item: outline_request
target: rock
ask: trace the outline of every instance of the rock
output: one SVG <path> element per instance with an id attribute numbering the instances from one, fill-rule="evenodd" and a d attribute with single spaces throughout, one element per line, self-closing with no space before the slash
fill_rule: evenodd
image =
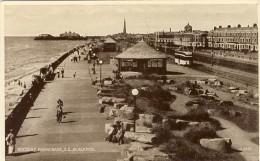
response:
<path id="1" fill-rule="evenodd" d="M 219 110 L 215 109 L 208 109 L 207 112 L 209 115 L 219 115 Z"/>
<path id="2" fill-rule="evenodd" d="M 188 125 L 191 126 L 196 126 L 200 124 L 199 122 L 189 122 Z"/>
<path id="3" fill-rule="evenodd" d="M 104 112 L 106 105 L 101 105 L 101 107 L 99 109 L 100 113 L 104 113 Z"/>
<path id="4" fill-rule="evenodd" d="M 175 87 L 169 87 L 168 89 L 171 91 L 177 91 L 178 89 L 178 88 L 174 86 Z"/>
<path id="5" fill-rule="evenodd" d="M 205 148 L 220 152 L 230 152 L 232 143 L 230 138 L 216 138 L 214 139 L 201 139 L 200 141 L 200 145 Z"/>
<path id="6" fill-rule="evenodd" d="M 121 103 L 125 102 L 125 98 L 113 98 L 112 101 L 114 103 Z"/>
<path id="7" fill-rule="evenodd" d="M 126 153 L 127 158 L 124 158 L 128 161 L 165 161 L 170 160 L 169 157 L 169 155 L 158 150 L 160 149 L 156 148 L 151 148 L 149 147 L 148 149 L 143 151 L 141 150 L 139 150 L 131 151 L 127 149 L 127 155 Z"/>
<path id="8" fill-rule="evenodd" d="M 143 126 L 136 126 L 136 132 L 141 133 L 151 133 L 152 132 L 152 128 L 150 128 Z"/>
<path id="9" fill-rule="evenodd" d="M 154 134 L 141 133 L 129 132 L 125 132 L 124 137 L 132 140 L 138 141 L 144 143 L 149 143 L 151 144 L 155 142 L 156 140 L 156 135 Z"/>
<path id="10" fill-rule="evenodd" d="M 169 119 L 163 119 L 162 122 L 162 127 L 164 127 L 166 129 L 171 129 L 171 124 Z"/>
<path id="11" fill-rule="evenodd" d="M 130 107 L 127 105 L 125 105 L 121 107 L 120 110 L 125 111 L 132 113 L 133 113 L 134 109 L 134 107 Z"/>
<path id="12" fill-rule="evenodd" d="M 143 122 L 150 123 L 154 123 L 155 121 L 155 115 L 143 114 L 139 114 L 139 119 L 143 121 Z"/>
<path id="13" fill-rule="evenodd" d="M 125 111 L 121 111 L 121 114 L 118 116 L 123 119 L 132 120 L 134 118 L 134 114 L 131 112 Z"/>
<path id="14" fill-rule="evenodd" d="M 120 116 L 121 112 L 121 110 L 120 109 L 116 109 L 112 108 L 111 110 L 110 108 L 109 115 L 110 116 L 114 116 L 115 117 Z"/>
<path id="15" fill-rule="evenodd" d="M 144 151 L 153 147 L 152 145 L 142 143 L 138 142 L 131 142 L 130 145 L 131 146 L 127 149 L 130 151 Z"/>
<path id="16" fill-rule="evenodd" d="M 110 130 L 114 129 L 113 128 L 112 125 L 114 125 L 110 123 L 106 123 L 105 126 L 105 133 L 108 134 Z"/>
<path id="17" fill-rule="evenodd" d="M 173 128 L 176 129 L 180 130 L 186 128 L 190 122 L 189 121 L 177 119 L 175 123 L 174 125 L 173 123 Z"/>
<path id="18" fill-rule="evenodd" d="M 127 105 L 126 103 L 114 103 L 114 108 L 120 109 L 122 106 Z"/>
<path id="19" fill-rule="evenodd" d="M 135 126 L 134 125 L 133 121 L 129 120 L 127 120 L 119 118 L 115 118 L 114 123 L 115 124 L 121 124 L 124 131 L 130 131 L 131 127 Z"/>
<path id="20" fill-rule="evenodd" d="M 102 97 L 100 101 L 99 99 L 99 103 L 101 104 L 108 103 L 106 104 L 112 103 L 112 102 L 114 98 L 115 97 Z"/>

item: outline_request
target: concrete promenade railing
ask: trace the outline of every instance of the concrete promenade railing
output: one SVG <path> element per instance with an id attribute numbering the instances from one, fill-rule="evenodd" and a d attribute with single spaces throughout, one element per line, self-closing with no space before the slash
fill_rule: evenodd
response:
<path id="1" fill-rule="evenodd" d="M 8 117 L 6 118 L 5 123 L 5 132 L 6 136 L 9 132 L 12 128 L 15 135 L 18 133 L 18 132 L 31 107 L 32 107 L 34 102 L 37 98 L 42 89 L 46 83 L 47 82 L 41 81 L 40 82 L 34 83 L 31 87 L 31 88 L 26 91 L 24 95 L 21 99 L 20 101 L 15 107 Z M 52 63 L 50 64 L 54 70 L 71 54 L 83 47 L 85 46 L 83 45 L 81 45 L 69 51 L 64 54 L 59 58 Z M 55 75 L 55 73 L 53 73 L 52 77 L 52 81 L 54 79 Z"/>

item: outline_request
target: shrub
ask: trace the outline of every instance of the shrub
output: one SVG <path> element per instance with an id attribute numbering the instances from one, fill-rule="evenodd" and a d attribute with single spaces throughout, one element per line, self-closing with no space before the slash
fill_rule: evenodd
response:
<path id="1" fill-rule="evenodd" d="M 184 132 L 184 137 L 189 140 L 195 143 L 198 143 L 200 139 L 205 138 L 216 138 L 217 136 L 214 126 L 213 126 L 209 124 L 201 124 L 197 126 L 192 126 L 187 128 Z"/>
<path id="2" fill-rule="evenodd" d="M 156 138 L 157 138 L 156 144 L 158 145 L 165 142 L 169 141 L 169 140 L 172 136 L 171 131 L 168 129 L 161 127 L 163 126 L 159 126 L 155 128 L 154 128 L 152 132 L 156 134 Z"/>

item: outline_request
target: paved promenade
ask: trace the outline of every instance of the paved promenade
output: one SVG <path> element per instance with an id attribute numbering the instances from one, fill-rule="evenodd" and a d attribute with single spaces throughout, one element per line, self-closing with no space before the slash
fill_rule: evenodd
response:
<path id="1" fill-rule="evenodd" d="M 104 131 L 104 126 L 107 121 L 105 114 L 100 114 L 98 107 L 96 93 L 97 91 L 91 84 L 87 61 L 81 61 L 78 63 L 74 63 L 67 59 L 65 62 L 65 67 L 63 62 L 61 67 L 65 69 L 65 78 L 55 78 L 54 82 L 47 83 L 35 102 L 34 105 L 28 114 L 17 136 L 16 152 L 15 156 L 6 156 L 7 161 L 57 161 L 61 160 L 62 161 L 82 160 L 86 161 L 113 161 L 120 157 L 120 151 L 121 147 L 117 144 L 108 143 L 105 140 L 106 135 Z M 62 99 L 64 104 L 63 111 L 67 112 L 67 116 L 60 125 L 56 121 L 56 107 L 58 98 Z M 76 72 L 76 79 L 73 78 L 73 73 Z M 23 148 L 37 148 L 35 149 L 21 149 Z M 29 150 L 31 152 L 25 152 Z"/>

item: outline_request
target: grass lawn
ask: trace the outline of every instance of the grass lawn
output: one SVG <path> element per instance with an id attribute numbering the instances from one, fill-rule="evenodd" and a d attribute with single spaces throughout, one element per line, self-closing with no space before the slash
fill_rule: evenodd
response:
<path id="1" fill-rule="evenodd" d="M 258 145 L 259 145 L 259 137 L 254 137 L 256 138 L 252 138 L 251 141 Z"/>

